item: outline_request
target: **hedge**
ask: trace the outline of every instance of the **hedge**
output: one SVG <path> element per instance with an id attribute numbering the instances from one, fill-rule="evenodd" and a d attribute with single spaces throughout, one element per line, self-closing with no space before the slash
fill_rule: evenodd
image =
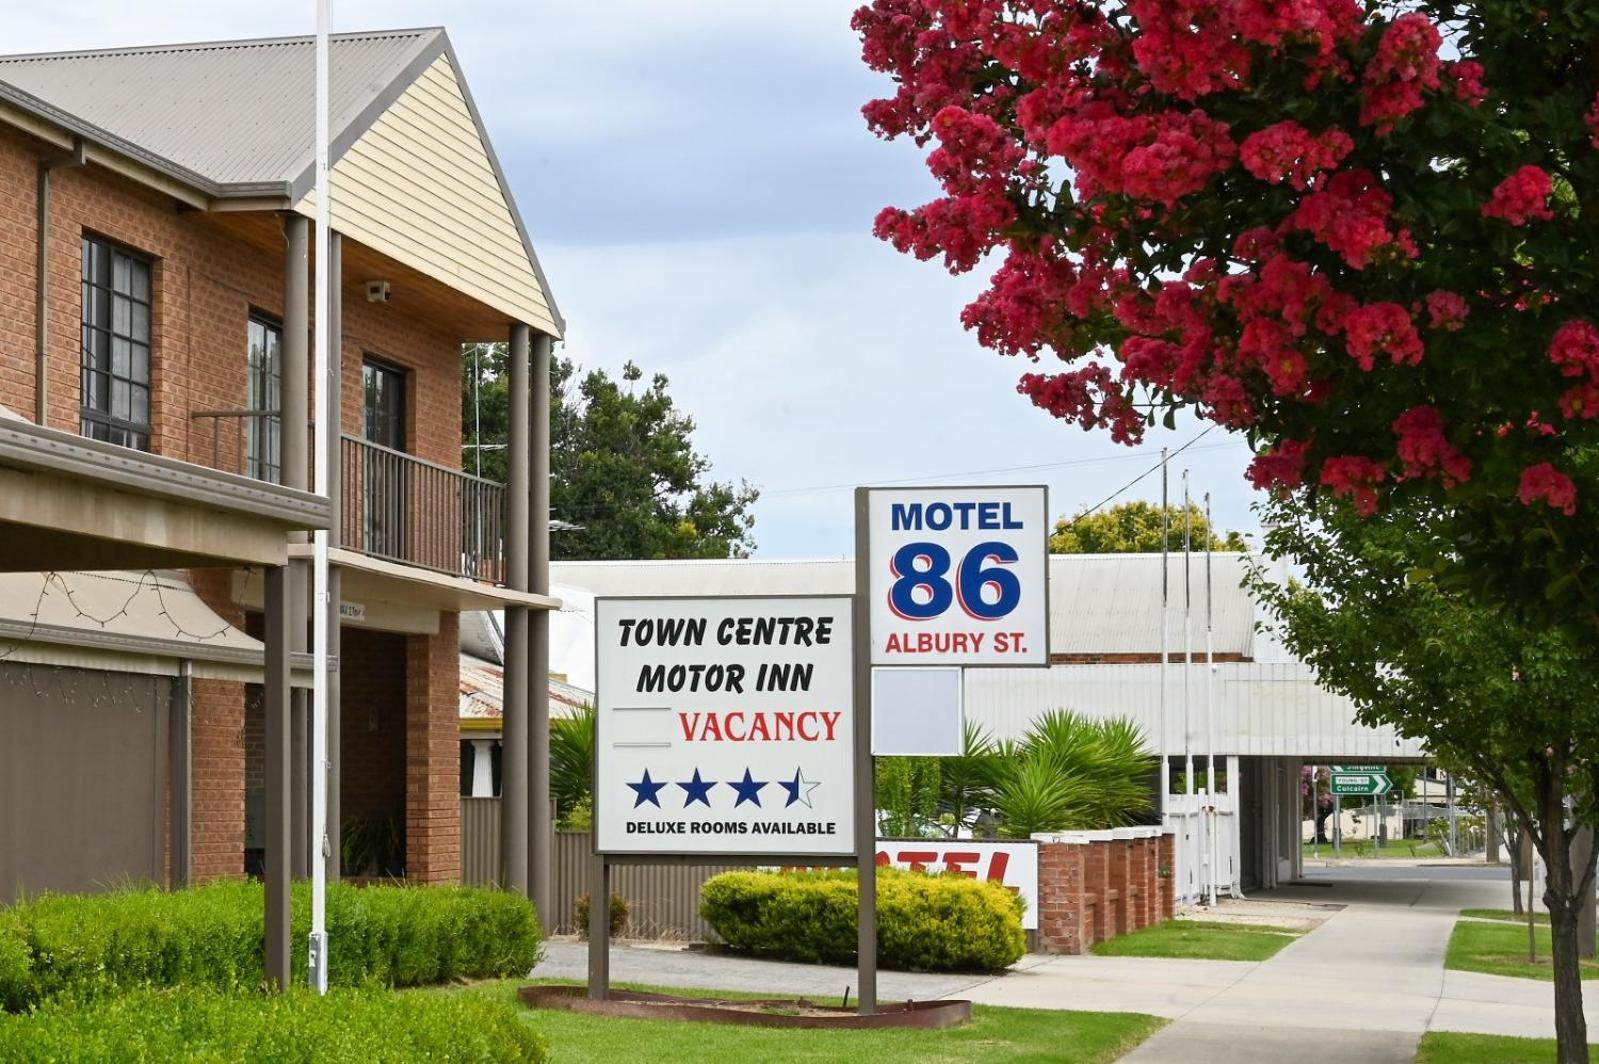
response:
<path id="1" fill-rule="evenodd" d="M 145 989 L 83 1005 L 69 998 L 47 1003 L 30 1015 L 0 1017 L 0 1061 L 136 1064 L 182 1060 L 288 1062 L 336 1061 L 399 1062 L 419 1061 L 536 1062 L 545 1060 L 545 1046 L 511 1003 L 471 994 L 396 993 L 374 988 L 333 990 L 324 998 L 300 987 L 280 995 L 230 994 L 209 988 Z"/>
<path id="2" fill-rule="evenodd" d="M 143 888 L 98 895 L 47 895 L 0 910 L 0 1008 L 17 1011 L 66 992 L 84 999 L 141 986 L 202 986 L 222 990 L 258 987 L 263 982 L 264 896 L 259 882 L 232 880 L 174 892 Z M 434 984 L 466 977 L 500 977 L 527 972 L 540 958 L 539 932 L 531 904 L 516 895 L 487 888 L 375 886 L 360 888 L 334 882 L 327 891 L 330 978 L 335 985 L 354 986 L 370 981 L 398 987 Z M 291 953 L 295 982 L 304 982 L 309 921 L 309 886 L 295 885 L 292 901 Z M 24 964 L 17 964 L 17 942 L 25 953 Z"/>
<path id="3" fill-rule="evenodd" d="M 1026 952 L 1022 899 L 1000 884 L 949 874 L 931 875 L 884 868 L 878 870 L 878 961 L 882 967 L 926 971 L 995 971 L 1013 964 Z M 809 962 L 854 963 L 857 943 L 857 885 L 854 871 L 808 871 L 800 872 L 727 872 L 708 879 L 701 890 L 701 915 L 729 946 L 767 956 Z"/>

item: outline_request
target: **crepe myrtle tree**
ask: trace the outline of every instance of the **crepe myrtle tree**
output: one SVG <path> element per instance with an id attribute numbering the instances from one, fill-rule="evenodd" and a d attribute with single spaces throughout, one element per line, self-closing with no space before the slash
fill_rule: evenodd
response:
<path id="1" fill-rule="evenodd" d="M 1599 6 L 1580 0 L 1392 4 L 1334 0 L 875 0 L 854 14 L 866 64 L 894 79 L 894 92 L 863 109 L 872 131 L 921 144 L 943 195 L 915 209 L 885 208 L 875 231 L 899 249 L 957 272 L 992 268 L 991 282 L 961 315 L 982 346 L 1033 362 L 1017 389 L 1046 413 L 1131 443 L 1184 409 L 1246 435 L 1257 452 L 1249 473 L 1256 486 L 1371 518 L 1388 506 L 1427 506 L 1432 514 L 1411 566 L 1536 630 L 1558 631 L 1587 653 L 1599 647 L 1599 588 L 1591 562 L 1599 546 L 1593 499 L 1599 484 L 1599 290 Z M 1586 1059 L 1580 1010 L 1560 1008 L 1562 1060 Z"/>

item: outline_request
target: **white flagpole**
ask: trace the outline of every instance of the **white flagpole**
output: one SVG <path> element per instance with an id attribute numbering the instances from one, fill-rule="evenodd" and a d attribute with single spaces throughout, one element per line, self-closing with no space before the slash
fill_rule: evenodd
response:
<path id="1" fill-rule="evenodd" d="M 1158 789 L 1159 811 L 1164 825 L 1167 811 L 1168 793 L 1170 789 L 1167 736 L 1168 718 L 1167 693 L 1169 657 L 1169 545 L 1170 523 L 1169 516 L 1167 448 L 1161 448 L 1162 511 L 1163 534 L 1162 539 L 1161 638 L 1161 664 L 1159 676 L 1159 722 L 1157 732 L 1157 743 L 1160 762 Z"/>
<path id="2" fill-rule="evenodd" d="M 1183 617 L 1184 657 L 1182 700 L 1185 812 L 1190 833 L 1197 827 L 1197 806 L 1195 800 L 1194 764 L 1191 743 L 1191 669 L 1193 662 L 1191 620 L 1191 522 L 1189 482 L 1189 470 L 1185 469 L 1182 475 L 1184 522 L 1184 613 Z M 1197 891 L 1190 897 L 1197 897 Z"/>
<path id="3" fill-rule="evenodd" d="M 318 0 L 316 41 L 315 130 L 317 213 L 315 231 L 314 335 L 315 429 L 314 492 L 326 498 L 330 492 L 329 443 L 327 434 L 339 431 L 330 408 L 328 378 L 330 359 L 330 234 L 329 125 L 331 0 Z M 309 983 L 319 993 L 326 993 L 328 983 L 326 917 L 326 862 L 330 840 L 327 826 L 329 651 L 328 610 L 329 588 L 328 531 L 316 530 L 313 536 L 313 628 L 312 801 L 312 829 L 319 841 L 312 859 L 312 905 L 309 950 Z"/>
<path id="4" fill-rule="evenodd" d="M 1210 494 L 1208 490 L 1204 495 L 1205 514 L 1206 558 L 1205 648 L 1207 668 L 1205 691 L 1205 706 L 1207 741 L 1207 788 L 1210 808 L 1208 837 L 1209 841 L 1210 872 L 1207 884 L 1207 895 L 1211 906 L 1216 905 L 1216 882 L 1219 864 L 1216 767 L 1215 754 L 1214 685 L 1216 667 L 1214 657 L 1213 634 L 1213 595 L 1212 558 L 1214 535 L 1211 517 Z"/>

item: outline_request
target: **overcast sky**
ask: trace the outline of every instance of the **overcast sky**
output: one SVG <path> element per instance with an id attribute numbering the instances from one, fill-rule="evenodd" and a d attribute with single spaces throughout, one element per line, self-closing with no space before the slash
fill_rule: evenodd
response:
<path id="1" fill-rule="evenodd" d="M 628 360 L 671 377 L 673 396 L 698 421 L 697 444 L 721 479 L 746 479 L 762 490 L 755 531 L 760 555 L 771 557 L 839 556 L 852 550 L 849 484 L 909 481 L 1049 483 L 1052 509 L 1061 516 L 1098 503 L 1157 462 L 1160 445 L 1181 446 L 1201 431 L 1192 422 L 1132 450 L 1051 420 L 1013 392 L 1024 365 L 982 349 L 958 324 L 959 309 L 982 285 L 899 255 L 870 236 L 871 219 L 883 205 L 916 206 L 935 191 L 913 146 L 878 142 L 864 129 L 858 107 L 887 85 L 863 67 L 848 23 L 852 0 L 449 0 L 337 0 L 336 30 L 446 25 L 569 327 L 566 351 L 585 367 L 616 368 Z M 313 0 L 233 7 L 209 0 L 69 1 L 64 4 L 7 4 L 0 12 L 0 52 L 24 52 L 311 32 Z M 1194 494 L 1211 491 L 1218 524 L 1253 531 L 1244 444 L 1217 429 L 1173 462 L 1173 496 L 1181 468 L 1191 468 Z M 1159 499 L 1159 478 L 1152 475 L 1121 497 Z"/>

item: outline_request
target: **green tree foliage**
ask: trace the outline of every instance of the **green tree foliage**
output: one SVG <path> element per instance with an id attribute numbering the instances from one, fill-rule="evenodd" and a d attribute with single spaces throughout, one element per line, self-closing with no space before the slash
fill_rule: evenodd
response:
<path id="1" fill-rule="evenodd" d="M 1165 541 L 1172 550 L 1182 551 L 1186 529 L 1194 550 L 1204 551 L 1208 540 L 1210 549 L 1220 551 L 1244 551 L 1248 547 L 1238 531 L 1228 531 L 1224 535 L 1212 534 L 1203 512 L 1197 505 L 1189 505 L 1186 516 L 1181 505 L 1166 506 L 1164 513 L 1160 506 L 1143 501 L 1128 501 L 1104 510 L 1058 521 L 1049 539 L 1049 552 L 1058 554 L 1137 553 L 1160 552 Z"/>
<path id="2" fill-rule="evenodd" d="M 1544 897 L 1554 934 L 1556 983 L 1577 971 L 1577 921 L 1582 897 L 1593 895 L 1594 866 L 1572 869 L 1570 847 L 1576 831 L 1599 821 L 1599 659 L 1581 634 L 1486 606 L 1460 581 L 1440 577 L 1424 563 L 1436 549 L 1438 516 L 1430 508 L 1394 506 L 1365 519 L 1333 505 L 1278 499 L 1266 505 L 1268 550 L 1300 559 L 1305 581 L 1281 585 L 1258 573 L 1251 581 L 1254 592 L 1283 622 L 1285 643 L 1314 667 L 1321 683 L 1352 698 L 1362 722 L 1416 737 L 1447 764 L 1490 786 L 1532 838 L 1549 871 Z M 1562 991 L 1580 1001 L 1580 981 Z"/>
<path id="3" fill-rule="evenodd" d="M 580 822 L 585 813 L 591 814 L 592 788 L 595 751 L 595 708 L 590 705 L 582 705 L 574 716 L 550 720 L 550 764 L 551 794 L 555 800 L 558 813 L 566 827 L 575 828 L 574 815 Z"/>
<path id="4" fill-rule="evenodd" d="M 932 757 L 886 757 L 878 760 L 875 781 L 877 807 L 880 811 L 879 830 L 892 837 L 919 837 L 937 832 L 940 798 L 940 759 Z"/>
<path id="5" fill-rule="evenodd" d="M 552 555 L 558 559 L 743 558 L 753 548 L 753 505 L 759 492 L 747 484 L 709 480 L 709 462 L 692 448 L 693 420 L 674 405 L 665 375 L 656 373 L 645 383 L 643 371 L 629 362 L 618 379 L 599 369 L 579 376 L 573 360 L 557 356 L 551 359 L 551 516 L 582 527 L 551 534 Z M 503 484 L 506 468 L 503 446 L 509 430 L 507 349 L 504 343 L 468 346 L 463 357 L 463 468 Z"/>

